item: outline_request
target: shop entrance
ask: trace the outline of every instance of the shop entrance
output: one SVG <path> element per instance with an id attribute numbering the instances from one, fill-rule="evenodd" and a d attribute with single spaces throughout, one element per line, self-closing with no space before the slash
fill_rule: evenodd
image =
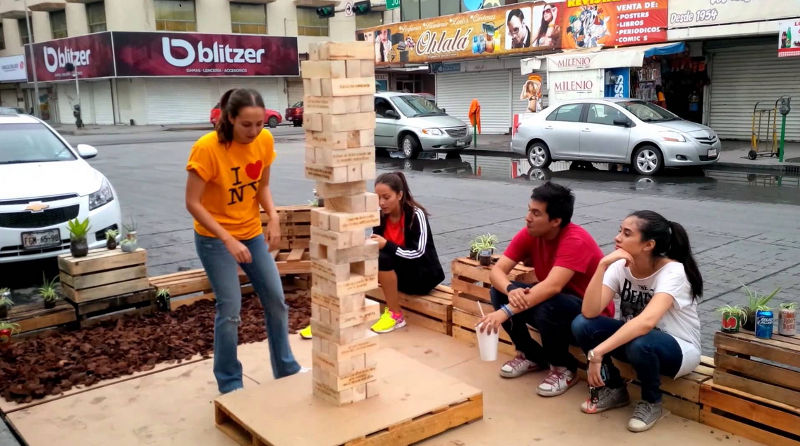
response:
<path id="1" fill-rule="evenodd" d="M 702 124 L 703 98 L 704 89 L 709 83 L 706 61 L 704 57 L 690 57 L 687 52 L 678 54 L 648 57 L 641 68 L 631 68 L 631 96 L 658 104 L 684 119 Z"/>

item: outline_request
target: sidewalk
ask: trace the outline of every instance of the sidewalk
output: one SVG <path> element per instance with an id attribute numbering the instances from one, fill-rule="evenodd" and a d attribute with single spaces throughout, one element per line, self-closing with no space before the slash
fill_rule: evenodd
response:
<path id="1" fill-rule="evenodd" d="M 78 130 L 74 124 L 62 124 L 52 127 L 63 135 L 112 135 L 136 133 L 154 133 L 164 131 L 177 131 L 212 130 L 211 124 L 202 124 L 158 125 L 139 125 L 135 126 L 125 125 L 88 125 Z"/>

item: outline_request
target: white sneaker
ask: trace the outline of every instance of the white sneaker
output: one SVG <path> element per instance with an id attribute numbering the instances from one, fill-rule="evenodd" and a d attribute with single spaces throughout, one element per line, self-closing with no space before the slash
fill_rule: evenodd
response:
<path id="1" fill-rule="evenodd" d="M 301 366 L 301 368 L 297 373 L 301 374 L 303 373 L 307 373 L 311 371 L 312 369 L 313 368 Z"/>
<path id="2" fill-rule="evenodd" d="M 541 367 L 537 364 L 527 359 L 522 353 L 518 353 L 516 357 L 506 362 L 500 369 L 500 376 L 506 378 L 515 378 L 527 373 L 541 370 Z"/>
<path id="3" fill-rule="evenodd" d="M 565 367 L 559 367 L 551 366 L 549 373 L 538 387 L 537 392 L 540 396 L 548 397 L 561 395 L 578 382 L 579 378 L 575 373 L 570 371 Z"/>

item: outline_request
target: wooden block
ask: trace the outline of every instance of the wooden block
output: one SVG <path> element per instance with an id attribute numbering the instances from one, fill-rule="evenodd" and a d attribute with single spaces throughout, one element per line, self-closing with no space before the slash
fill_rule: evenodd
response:
<path id="1" fill-rule="evenodd" d="M 341 313 L 351 313 L 360 311 L 365 304 L 365 293 L 356 293 L 352 295 L 340 296 L 334 296 L 327 294 L 318 288 L 312 286 L 311 291 L 311 299 L 312 303 L 320 306 L 325 307 L 334 312 Z"/>
<path id="2" fill-rule="evenodd" d="M 362 112 L 375 111 L 374 99 L 374 95 L 365 95 L 358 97 L 360 98 L 359 105 L 359 111 Z"/>
<path id="3" fill-rule="evenodd" d="M 339 114 L 347 114 L 360 113 L 362 104 L 361 96 L 334 97 L 330 96 L 305 96 L 303 104 L 304 109 L 304 113 Z M 368 111 L 375 111 L 373 110 L 365 110 Z"/>
<path id="4" fill-rule="evenodd" d="M 319 208 L 314 215 L 315 220 L 311 224 L 323 230 L 330 230 L 336 232 L 349 231 L 353 230 L 371 228 L 379 225 L 380 221 L 380 216 L 379 211 L 352 213 L 345 213 L 337 212 L 324 208 Z"/>
<path id="5" fill-rule="evenodd" d="M 363 163 L 359 165 L 353 165 L 349 166 L 348 174 L 348 178 L 350 181 L 363 180 L 374 179 L 376 176 L 376 166 L 374 162 L 368 163 Z"/>
<path id="6" fill-rule="evenodd" d="M 343 249 L 358 246 L 363 246 L 366 241 L 366 236 L 364 230 L 337 232 L 322 230 L 312 226 L 311 229 L 311 240 L 315 243 L 322 244 L 334 249 Z"/>
<path id="7" fill-rule="evenodd" d="M 321 197 L 326 199 L 333 197 L 348 195 L 366 192 L 367 188 L 365 181 L 357 181 L 353 182 L 339 183 L 316 182 L 316 188 L 317 194 Z"/>
<path id="8" fill-rule="evenodd" d="M 329 149 L 340 149 L 366 147 L 374 146 L 374 131 L 368 131 L 362 132 L 358 131 L 342 132 L 334 132 L 306 131 L 306 147 L 317 147 Z M 372 139 L 370 140 L 364 133 L 372 134 Z"/>
<path id="9" fill-rule="evenodd" d="M 373 332 L 368 332 L 366 338 L 347 344 L 338 344 L 315 336 L 312 340 L 313 344 L 312 348 L 317 356 L 336 362 L 340 362 L 346 359 L 359 355 L 372 353 L 378 350 L 378 335 Z"/>
<path id="10" fill-rule="evenodd" d="M 326 207 L 336 212 L 357 213 L 377 211 L 378 207 L 378 200 L 376 194 L 369 192 L 340 197 L 334 197 L 326 200 L 325 203 Z"/>
<path id="11" fill-rule="evenodd" d="M 359 385 L 363 385 L 369 382 L 376 380 L 376 368 L 372 367 L 359 370 L 344 376 L 338 376 L 329 372 L 325 369 L 318 367 L 313 367 L 312 372 L 313 378 L 316 383 L 320 383 L 328 388 L 339 392 Z"/>
<path id="12" fill-rule="evenodd" d="M 322 119 L 322 114 L 304 114 L 303 123 L 303 128 L 306 130 L 321 132 L 323 128 Z"/>
<path id="13" fill-rule="evenodd" d="M 364 41 L 354 41 L 352 42 L 325 42 L 320 44 L 319 49 L 319 58 L 322 60 L 345 60 L 349 59 L 374 60 L 375 55 L 374 44 Z"/>
<path id="14" fill-rule="evenodd" d="M 312 275 L 335 282 L 350 280 L 351 270 L 351 263 L 345 263 L 335 264 L 325 260 L 317 259 L 312 259 L 312 267 L 311 269 Z"/>
<path id="15" fill-rule="evenodd" d="M 361 130 L 369 130 L 374 129 L 376 124 L 374 111 L 366 111 L 368 112 L 352 113 L 343 115 L 339 114 L 322 114 L 322 127 L 320 131 L 333 133 L 336 132 L 343 132 Z M 355 102 L 357 108 L 359 103 Z"/>
<path id="16" fill-rule="evenodd" d="M 354 180 L 348 180 L 349 176 L 350 166 L 344 166 L 332 167 L 314 163 L 306 163 L 305 168 L 305 176 L 310 179 L 332 183 L 346 183 L 361 180 L 361 178 Z M 359 169 L 360 171 L 360 165 L 357 165 Z"/>
<path id="17" fill-rule="evenodd" d="M 317 97 L 322 95 L 322 86 L 320 78 L 312 78 L 310 79 L 303 79 L 304 92 L 304 96 L 313 97 Z"/>
<path id="18" fill-rule="evenodd" d="M 308 49 L 309 59 L 309 60 L 313 61 L 317 61 L 320 60 L 320 43 L 309 43 Z"/>
<path id="19" fill-rule="evenodd" d="M 361 300 L 362 304 L 355 309 L 356 310 L 341 312 L 338 306 L 333 308 L 329 307 L 326 302 L 321 303 L 312 299 L 312 320 L 315 319 L 326 325 L 332 329 L 337 327 L 341 329 L 360 325 L 366 323 L 374 323 L 380 316 L 380 306 L 378 302 L 365 297 Z M 327 310 L 328 320 L 323 321 L 324 310 Z M 366 325 L 365 329 L 368 330 L 370 327 Z"/>
<path id="20" fill-rule="evenodd" d="M 357 386 L 340 391 L 333 390 L 324 384 L 313 380 L 313 394 L 320 399 L 336 405 L 342 405 L 354 403 L 363 400 L 367 398 L 366 384 L 362 384 Z"/>
<path id="21" fill-rule="evenodd" d="M 358 136 L 359 140 L 359 147 L 374 147 L 374 130 L 366 130 L 364 131 L 360 131 Z M 374 104 L 372 109 L 374 112 Z"/>
<path id="22" fill-rule="evenodd" d="M 312 359 L 315 367 L 320 367 L 329 371 L 329 372 L 338 376 L 343 376 L 365 368 L 377 366 L 377 356 L 375 352 L 372 352 L 356 355 L 341 361 L 333 361 L 312 351 Z"/>
<path id="23" fill-rule="evenodd" d="M 59 269 L 70 275 L 74 276 L 93 272 L 110 270 L 127 266 L 145 264 L 147 259 L 146 250 L 140 248 L 131 253 L 126 253 L 118 249 L 114 250 L 109 250 L 104 248 L 89 251 L 88 255 L 84 257 L 75 258 L 68 254 L 58 256 Z"/>
<path id="24" fill-rule="evenodd" d="M 346 64 L 344 60 L 338 60 L 334 61 L 301 61 L 301 74 L 304 79 L 311 78 L 342 78 L 347 77 Z"/>
<path id="25" fill-rule="evenodd" d="M 314 269 L 312 274 L 317 274 L 312 276 L 314 284 L 322 293 L 332 296 L 345 296 L 359 293 L 363 293 L 375 288 L 378 286 L 377 278 L 377 274 L 367 276 L 351 273 L 346 280 L 333 281 L 325 278 L 319 275 L 319 270 Z M 312 263 L 312 270 L 314 266 Z"/>
<path id="26" fill-rule="evenodd" d="M 373 77 L 375 74 L 375 62 L 373 58 L 368 60 L 361 60 L 361 77 Z"/>
<path id="27" fill-rule="evenodd" d="M 362 75 L 362 65 L 364 61 L 356 59 L 345 60 L 346 68 L 346 77 L 351 78 L 356 78 L 363 77 L 374 76 L 374 73 L 371 73 L 366 76 Z"/>
<path id="28" fill-rule="evenodd" d="M 366 337 L 370 330 L 370 326 L 378 319 L 379 305 L 376 304 L 374 311 L 376 316 L 368 321 L 354 326 L 344 327 L 337 327 L 329 323 L 325 323 L 312 317 L 311 320 L 312 331 L 315 337 L 318 336 L 323 339 L 340 344 L 345 344 L 357 341 Z M 324 306 L 319 308 L 324 310 Z"/>
<path id="29" fill-rule="evenodd" d="M 312 258 L 326 260 L 332 263 L 348 263 L 377 258 L 379 251 L 377 242 L 370 240 L 365 240 L 364 245 L 341 249 L 337 249 L 311 241 L 309 250 Z"/>
<path id="30" fill-rule="evenodd" d="M 370 276 L 378 274 L 378 259 L 374 258 L 356 262 L 350 263 L 351 271 L 352 273 L 357 274 L 364 276 Z"/>
<path id="31" fill-rule="evenodd" d="M 339 149 L 317 148 L 306 147 L 306 160 L 312 163 L 335 167 L 359 163 L 375 162 L 375 151 L 374 147 Z"/>
<path id="32" fill-rule="evenodd" d="M 359 78 L 322 79 L 321 80 L 321 96 L 350 96 L 371 95 L 375 93 L 375 77 L 361 77 Z"/>

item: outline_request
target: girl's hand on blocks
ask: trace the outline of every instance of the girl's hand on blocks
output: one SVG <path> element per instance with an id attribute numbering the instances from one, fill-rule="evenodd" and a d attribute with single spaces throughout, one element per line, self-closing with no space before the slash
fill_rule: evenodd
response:
<path id="1" fill-rule="evenodd" d="M 379 235 L 373 234 L 370 237 L 370 239 L 375 241 L 378 243 L 379 249 L 383 249 L 386 245 L 387 242 L 385 238 Z"/>

